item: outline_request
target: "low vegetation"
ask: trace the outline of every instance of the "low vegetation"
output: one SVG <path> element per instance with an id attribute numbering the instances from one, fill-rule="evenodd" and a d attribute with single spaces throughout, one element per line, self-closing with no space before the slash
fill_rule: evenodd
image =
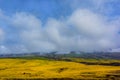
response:
<path id="1" fill-rule="evenodd" d="M 60 60 L 53 60 L 45 58 L 26 57 L 24 58 L 4 58 L 0 59 L 0 79 L 3 80 L 75 80 L 79 79 L 86 80 L 99 80 L 97 79 L 104 80 L 120 80 L 120 66 L 108 65 L 101 65 L 99 64 L 104 63 L 108 64 L 116 62 L 119 63 L 119 60 L 102 60 L 88 59 L 72 58 Z M 91 62 L 92 63 L 97 63 L 95 64 L 87 64 Z"/>

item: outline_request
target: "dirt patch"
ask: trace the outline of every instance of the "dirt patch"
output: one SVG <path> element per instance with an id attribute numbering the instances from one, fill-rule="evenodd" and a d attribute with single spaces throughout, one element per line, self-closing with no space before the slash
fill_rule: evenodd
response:
<path id="1" fill-rule="evenodd" d="M 69 68 L 60 68 L 56 71 L 59 73 L 60 73 L 68 69 Z"/>
<path id="2" fill-rule="evenodd" d="M 120 63 L 118 62 L 107 63 L 103 63 L 93 62 L 80 62 L 80 63 L 88 65 L 98 65 L 111 66 L 120 66 Z"/>

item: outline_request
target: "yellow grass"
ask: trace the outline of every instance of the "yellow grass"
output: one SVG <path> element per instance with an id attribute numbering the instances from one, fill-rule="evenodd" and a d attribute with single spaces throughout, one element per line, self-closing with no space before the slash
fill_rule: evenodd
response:
<path id="1" fill-rule="evenodd" d="M 26 60 L 28 59 L 0 59 L 0 79 L 9 78 L 75 78 L 73 79 L 80 78 L 78 79 L 83 78 L 88 78 L 86 77 L 91 78 L 96 76 L 98 77 L 102 77 L 109 73 L 117 71 L 120 71 L 120 66 L 110 66 L 94 65 L 86 65 L 78 63 L 73 62 L 57 61 L 42 60 L 38 59 Z"/>

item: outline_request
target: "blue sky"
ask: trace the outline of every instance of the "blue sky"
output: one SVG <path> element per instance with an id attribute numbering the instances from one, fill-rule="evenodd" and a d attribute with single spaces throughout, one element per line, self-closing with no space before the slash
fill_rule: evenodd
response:
<path id="1" fill-rule="evenodd" d="M 99 6 L 99 7 L 98 10 L 94 7 L 96 6 L 92 4 L 94 4 L 93 1 L 94 0 L 74 0 L 76 1 L 70 0 L 50 0 L 52 1 L 46 0 L 0 0 L 0 8 L 6 13 L 4 14 L 11 15 L 17 12 L 26 12 L 34 15 L 44 20 L 45 18 L 45 21 L 48 17 L 52 17 L 59 18 L 62 16 L 66 16 L 72 14 L 73 11 L 78 8 L 87 8 L 98 11 L 99 12 L 99 9 L 101 11 L 100 8 L 102 9 L 102 7 L 107 9 L 112 8 L 114 8 L 110 10 L 113 10 L 105 15 L 115 16 L 120 14 L 120 10 L 119 12 L 120 7 L 120 5 L 119 7 L 120 1 L 118 0 L 105 0 L 106 1 L 105 5 Z M 98 2 L 98 4 L 98 6 L 100 1 L 101 3 L 103 0 L 100 0 L 95 2 Z M 104 12 L 102 12 L 102 13 L 106 13 Z"/>
<path id="2" fill-rule="evenodd" d="M 45 21 L 48 17 L 52 17 L 59 18 L 60 16 L 61 13 L 61 17 L 62 16 L 70 14 L 71 10 L 70 9 L 70 5 L 66 3 L 63 3 L 66 1 L 62 0 L 50 0 L 52 1 L 46 0 L 10 0 L 12 1 L 8 0 L 0 0 L 0 6 L 2 10 L 4 10 L 7 15 L 9 15 L 13 14 L 17 12 L 25 12 L 35 15 L 40 18 L 44 20 L 45 18 Z"/>
<path id="3" fill-rule="evenodd" d="M 73 50 L 78 51 L 107 51 L 110 49 L 115 49 L 119 50 L 120 44 L 119 45 L 120 36 L 119 31 L 120 33 L 120 4 L 120 0 L 0 0 L 0 49 L 1 53 L 9 53 L 28 52 L 49 51 L 69 51 Z"/>

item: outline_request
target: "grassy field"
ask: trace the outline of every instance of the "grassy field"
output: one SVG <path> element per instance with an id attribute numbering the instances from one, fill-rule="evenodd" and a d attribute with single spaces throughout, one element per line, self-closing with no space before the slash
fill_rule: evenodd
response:
<path id="1" fill-rule="evenodd" d="M 73 62 L 59 61 L 43 59 L 34 59 L 16 58 L 4 58 L 0 59 L 0 79 L 3 80 L 35 80 L 44 80 L 42 79 L 51 80 L 71 80 L 75 79 L 75 80 L 79 79 L 86 80 L 99 80 L 97 79 L 104 80 L 120 80 L 120 66 L 116 66 L 100 65 L 90 65 L 79 63 L 81 61 L 87 62 L 88 61 L 82 59 L 78 60 L 78 59 L 75 60 L 79 62 Z M 99 63 L 99 61 L 92 60 L 90 61 L 89 59 L 89 62 L 95 62 Z M 113 61 L 108 61 L 108 63 L 112 62 Z M 103 63 L 106 61 L 100 61 Z M 119 62 L 118 60 L 117 62 Z"/>

